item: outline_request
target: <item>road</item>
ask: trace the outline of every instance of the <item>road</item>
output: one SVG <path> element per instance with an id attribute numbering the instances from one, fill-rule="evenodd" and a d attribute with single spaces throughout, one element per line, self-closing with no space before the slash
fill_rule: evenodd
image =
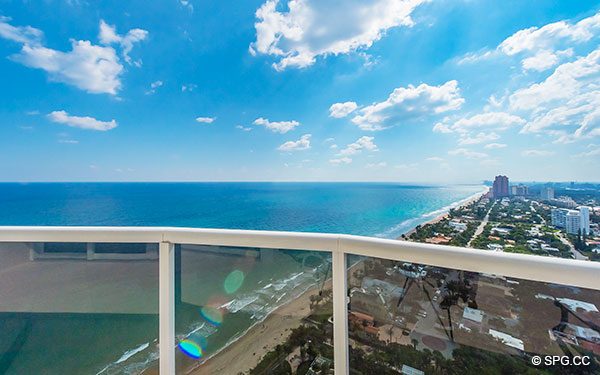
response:
<path id="1" fill-rule="evenodd" d="M 562 232 L 558 232 L 560 233 L 557 233 L 557 236 L 563 244 L 567 245 L 575 259 L 580 260 L 589 260 L 589 258 L 581 253 L 575 249 L 573 245 L 564 236 Z"/>
<path id="2" fill-rule="evenodd" d="M 486 214 L 486 215 L 483 220 L 480 224 L 467 244 L 467 247 L 472 247 L 471 245 L 472 241 L 480 235 L 483 231 L 489 220 L 489 216 L 491 211 L 495 205 L 497 203 L 495 202 L 494 202 Z"/>

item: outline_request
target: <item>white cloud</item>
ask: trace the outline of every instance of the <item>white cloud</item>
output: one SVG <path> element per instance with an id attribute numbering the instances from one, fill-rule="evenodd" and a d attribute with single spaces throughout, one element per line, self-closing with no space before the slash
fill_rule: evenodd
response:
<path id="1" fill-rule="evenodd" d="M 591 144 L 587 147 L 589 150 L 573 156 L 579 158 L 593 157 L 600 156 L 600 145 L 593 144 Z"/>
<path id="2" fill-rule="evenodd" d="M 69 126 L 83 129 L 101 131 L 105 131 L 113 129 L 117 127 L 117 123 L 114 119 L 110 121 L 101 121 L 91 117 L 85 117 L 73 116 L 69 115 L 66 111 L 63 110 L 59 111 L 54 111 L 47 115 L 47 116 L 51 121 Z"/>
<path id="3" fill-rule="evenodd" d="M 371 169 L 379 169 L 387 167 L 387 162 L 380 162 L 376 163 L 370 163 L 366 164 L 366 168 Z"/>
<path id="4" fill-rule="evenodd" d="M 440 162 L 441 162 L 445 161 L 445 159 L 440 157 L 435 156 L 433 157 L 429 157 L 425 159 L 425 161 Z"/>
<path id="5" fill-rule="evenodd" d="M 89 41 L 72 41 L 72 50 L 68 52 L 59 51 L 40 46 L 34 46 L 24 45 L 20 53 L 11 56 L 12 60 L 32 68 L 42 69 L 48 73 L 50 80 L 69 84 L 90 93 L 106 93 L 115 95 L 121 86 L 120 76 L 123 70 L 123 66 L 119 62 L 114 49 L 91 44 Z"/>
<path id="6" fill-rule="evenodd" d="M 195 120 L 196 122 L 201 123 L 209 124 L 213 123 L 216 119 L 216 117 L 197 117 Z"/>
<path id="7" fill-rule="evenodd" d="M 484 148 L 489 149 L 499 149 L 507 147 L 507 145 L 506 144 L 498 143 L 491 143 L 486 145 L 485 144 Z"/>
<path id="8" fill-rule="evenodd" d="M 544 150 L 538 150 L 533 149 L 529 150 L 525 150 L 520 154 L 523 156 L 547 156 L 555 154 L 553 153 L 555 152 Z"/>
<path id="9" fill-rule="evenodd" d="M 357 109 L 357 103 L 350 101 L 342 103 L 336 103 L 330 106 L 329 111 L 330 112 L 329 116 L 332 117 L 337 118 L 341 118 L 345 117 Z"/>
<path id="10" fill-rule="evenodd" d="M 41 44 L 42 32 L 29 26 L 21 27 L 13 27 L 7 23 L 8 18 L 4 17 L 0 19 L 0 36 L 23 44 L 20 52 L 11 56 L 11 60 L 32 68 L 42 69 L 47 72 L 50 80 L 65 83 L 91 93 L 104 93 L 116 95 L 121 86 L 120 77 L 124 69 L 120 62 L 115 49 L 109 46 L 100 46 L 84 40 L 71 40 L 71 50 L 67 52 L 47 48 Z M 101 21 L 100 28 L 100 37 L 105 41 L 110 44 L 118 40 L 126 60 L 134 42 L 143 39 L 141 35 L 146 32 L 139 29 L 132 30 L 125 37 L 121 37 L 114 33 L 110 33 L 111 28 Z"/>
<path id="11" fill-rule="evenodd" d="M 253 124 L 256 125 L 263 126 L 272 131 L 276 133 L 284 134 L 292 130 L 301 124 L 297 121 L 288 121 L 272 122 L 267 119 L 263 118 L 259 118 L 254 120 Z"/>
<path id="12" fill-rule="evenodd" d="M 79 142 L 80 141 L 69 139 L 60 139 L 59 138 L 58 143 L 67 144 L 78 144 Z"/>
<path id="13" fill-rule="evenodd" d="M 421 84 L 416 87 L 410 84 L 407 88 L 402 87 L 396 88 L 385 101 L 366 106 L 359 111 L 360 114 L 352 118 L 352 122 L 357 125 L 360 129 L 371 131 L 378 130 L 429 115 L 439 114 L 445 112 L 459 109 L 465 101 L 460 94 L 457 81 L 451 80 L 439 86 L 431 86 L 427 84 Z"/>
<path id="14" fill-rule="evenodd" d="M 179 2 L 182 6 L 186 8 L 191 12 L 193 12 L 194 8 L 193 5 L 190 0 L 179 0 Z"/>
<path id="15" fill-rule="evenodd" d="M 527 122 L 521 117 L 504 112 L 485 112 L 469 117 L 462 118 L 452 124 L 444 123 L 437 123 L 433 129 L 436 132 L 448 133 L 451 132 L 466 133 L 474 129 L 486 128 L 490 128 L 497 131 L 504 130 L 515 125 L 522 125 Z"/>
<path id="16" fill-rule="evenodd" d="M 329 161 L 330 163 L 335 165 L 346 164 L 350 164 L 352 161 L 352 159 L 348 157 L 339 157 L 341 158 L 330 159 Z"/>
<path id="17" fill-rule="evenodd" d="M 459 145 L 467 145 L 478 144 L 499 139 L 499 135 L 493 132 L 489 133 L 480 132 L 474 136 L 469 136 L 465 134 L 459 139 Z"/>
<path id="18" fill-rule="evenodd" d="M 181 91 L 184 92 L 190 92 L 196 89 L 197 87 L 197 85 L 195 84 L 189 83 L 191 84 L 183 84 L 181 87 Z"/>
<path id="19" fill-rule="evenodd" d="M 100 20 L 100 26 L 99 39 L 101 44 L 106 45 L 119 44 L 121 47 L 121 52 L 124 59 L 128 64 L 132 63 L 129 54 L 133 48 L 134 43 L 137 43 L 144 40 L 149 33 L 145 30 L 137 28 L 129 30 L 126 35 L 121 35 L 117 34 L 115 26 L 107 24 L 104 20 Z M 141 60 L 134 62 L 137 66 L 141 65 Z"/>
<path id="20" fill-rule="evenodd" d="M 528 70 L 543 71 L 548 69 L 554 66 L 558 63 L 559 59 L 557 55 L 551 51 L 545 50 L 541 50 L 535 55 L 531 57 L 525 58 L 522 62 L 522 66 L 524 70 Z"/>
<path id="21" fill-rule="evenodd" d="M 237 125 L 236 128 L 237 129 L 247 132 L 252 131 L 252 128 L 250 127 L 245 127 L 241 125 Z"/>
<path id="22" fill-rule="evenodd" d="M 303 68 L 313 64 L 318 56 L 345 54 L 361 49 L 369 48 L 375 41 L 379 40 L 388 29 L 400 26 L 413 26 L 413 21 L 409 15 L 426 0 L 348 0 L 342 3 L 335 0 L 289 0 L 285 7 L 280 7 L 280 0 L 267 0 L 256 12 L 256 41 L 251 44 L 249 51 L 253 54 L 260 53 L 276 56 L 280 59 L 273 67 L 279 71 L 291 67 Z M 279 10 L 284 8 L 288 11 Z"/>
<path id="23" fill-rule="evenodd" d="M 278 147 L 278 150 L 283 151 L 289 152 L 292 151 L 297 151 L 306 150 L 310 148 L 310 142 L 311 134 L 303 134 L 300 139 L 296 141 L 288 141 L 284 143 Z"/>
<path id="24" fill-rule="evenodd" d="M 526 110 L 535 109 L 545 104 L 558 100 L 564 100 L 572 98 L 592 85 L 591 89 L 595 89 L 597 85 L 597 76 L 600 71 L 600 49 L 597 49 L 584 57 L 581 57 L 574 61 L 562 64 L 547 78 L 542 82 L 533 84 L 528 87 L 518 90 L 509 97 L 511 109 L 520 110 Z"/>
<path id="25" fill-rule="evenodd" d="M 373 152 L 378 151 L 378 147 L 373 141 L 375 137 L 363 136 L 354 142 L 348 145 L 343 149 L 339 152 L 338 156 L 348 156 L 360 153 L 364 150 Z"/>
<path id="26" fill-rule="evenodd" d="M 333 144 L 328 147 L 331 149 L 337 149 L 338 147 L 338 145 L 337 144 Z"/>
<path id="27" fill-rule="evenodd" d="M 157 88 L 163 86 L 163 82 L 159 80 L 156 81 L 151 83 L 150 85 L 150 89 L 145 92 L 146 95 L 151 95 L 155 93 Z"/>
<path id="28" fill-rule="evenodd" d="M 43 33 L 41 30 L 34 28 L 30 26 L 11 26 L 8 22 L 12 20 L 8 17 L 0 16 L 0 37 L 19 43 L 30 45 L 40 45 L 43 38 Z"/>
<path id="29" fill-rule="evenodd" d="M 449 155 L 458 156 L 463 156 L 470 159 L 481 159 L 486 158 L 489 156 L 487 154 L 470 150 L 463 148 L 457 148 L 459 149 L 452 150 L 448 152 Z"/>
<path id="30" fill-rule="evenodd" d="M 548 24 L 540 28 L 536 27 L 531 27 L 517 32 L 503 41 L 497 48 L 507 55 L 514 55 L 526 51 L 536 51 L 544 49 L 553 49 L 556 44 L 560 42 L 568 42 L 577 43 L 586 42 L 593 38 L 597 31 L 600 31 L 600 12 L 592 16 L 584 19 L 574 24 L 564 21 L 560 21 Z"/>

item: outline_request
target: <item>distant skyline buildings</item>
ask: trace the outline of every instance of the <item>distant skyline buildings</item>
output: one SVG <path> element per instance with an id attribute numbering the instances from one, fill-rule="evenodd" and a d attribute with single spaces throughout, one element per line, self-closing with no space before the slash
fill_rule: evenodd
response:
<path id="1" fill-rule="evenodd" d="M 492 196 L 495 198 L 500 198 L 507 197 L 510 195 L 509 186 L 509 180 L 507 176 L 501 175 L 499 175 L 495 177 L 492 188 Z"/>

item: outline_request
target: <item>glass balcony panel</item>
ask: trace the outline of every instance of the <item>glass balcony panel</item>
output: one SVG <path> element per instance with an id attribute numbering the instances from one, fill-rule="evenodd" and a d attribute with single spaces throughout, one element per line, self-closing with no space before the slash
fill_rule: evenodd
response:
<path id="1" fill-rule="evenodd" d="M 384 374 L 401 373 L 416 374 L 455 373 L 457 369 L 466 374 L 489 373 L 600 373 L 600 291 L 492 275 L 469 272 L 373 258 L 353 262 L 348 273 L 348 283 L 350 300 L 348 318 L 351 374 Z M 585 366 L 567 363 L 565 357 L 587 357 L 591 365 Z M 539 356 L 543 363 L 535 365 L 534 356 Z"/>
<path id="2" fill-rule="evenodd" d="M 144 369 L 156 364 L 158 356 L 158 244 L 20 243 L 0 243 L 0 374 L 14 375 L 33 374 L 57 375 L 72 374 L 140 374 Z"/>
<path id="3" fill-rule="evenodd" d="M 205 374 L 234 374 L 243 373 L 262 374 L 287 373 L 306 373 L 310 368 L 323 370 L 322 374 L 333 373 L 331 266 L 331 253 L 270 249 L 182 245 L 176 247 L 176 357 L 178 373 Z"/>

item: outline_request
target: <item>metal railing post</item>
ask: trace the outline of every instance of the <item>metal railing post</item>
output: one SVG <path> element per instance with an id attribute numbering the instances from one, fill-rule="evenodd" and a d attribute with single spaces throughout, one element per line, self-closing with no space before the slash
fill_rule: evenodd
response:
<path id="1" fill-rule="evenodd" d="M 159 366 L 161 375 L 175 375 L 175 255 L 174 244 L 167 242 L 161 242 L 159 245 Z"/>
<path id="2" fill-rule="evenodd" d="M 334 356 L 334 369 L 335 375 L 349 375 L 348 321 L 347 275 L 347 268 L 346 255 L 340 247 L 338 239 L 338 246 L 332 253 L 332 268 L 333 290 L 333 322 Z"/>

